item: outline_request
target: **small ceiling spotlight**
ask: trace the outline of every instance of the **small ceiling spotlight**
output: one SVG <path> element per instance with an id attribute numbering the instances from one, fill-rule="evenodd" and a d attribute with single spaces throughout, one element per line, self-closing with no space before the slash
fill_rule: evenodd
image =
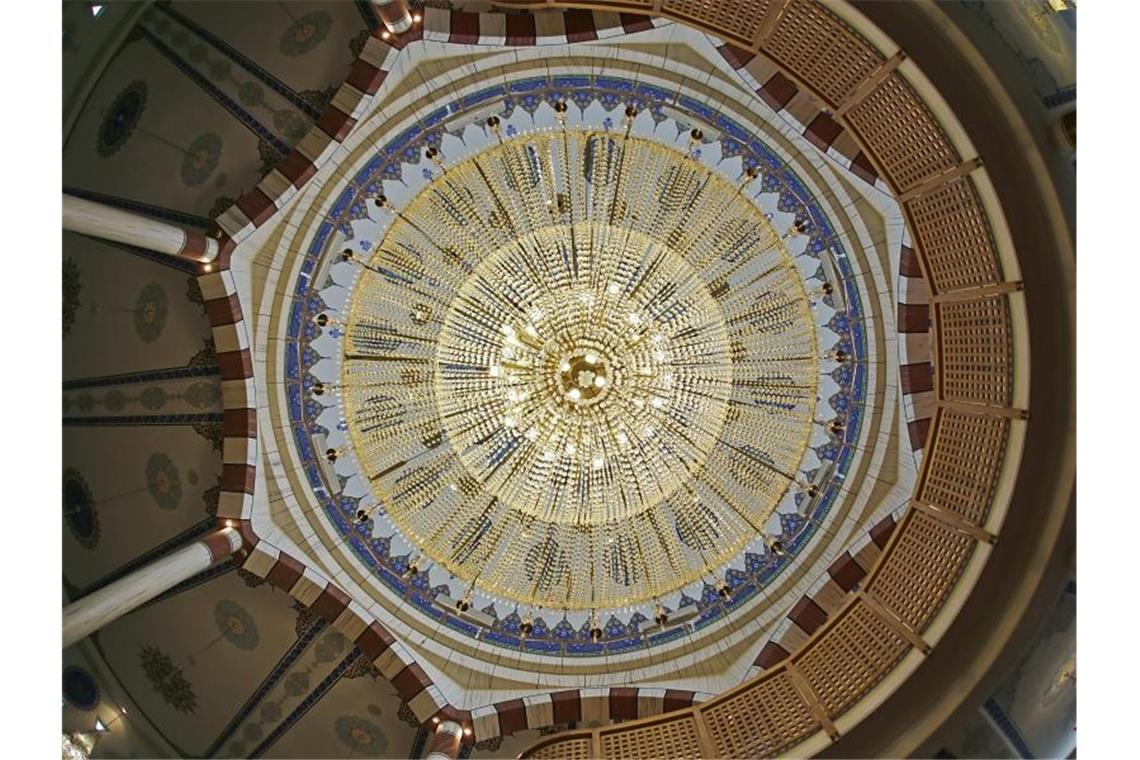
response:
<path id="1" fill-rule="evenodd" d="M 595 616 L 591 621 L 591 626 L 589 633 L 591 640 L 595 643 L 600 643 L 604 636 L 604 633 Z"/>
<path id="2" fill-rule="evenodd" d="M 661 604 L 657 602 L 655 609 L 655 614 L 654 621 L 660 626 L 664 626 L 669 620 L 666 608 Z"/>
<path id="3" fill-rule="evenodd" d="M 314 322 L 320 327 L 326 327 L 330 323 L 330 319 L 327 314 L 323 313 L 316 316 Z"/>
<path id="4" fill-rule="evenodd" d="M 833 435 L 842 435 L 845 428 L 844 424 L 839 419 L 832 419 L 827 426 L 827 430 Z"/>
<path id="5" fill-rule="evenodd" d="M 312 391 L 313 395 L 318 396 L 322 396 L 325 392 L 326 389 L 323 383 L 317 382 L 312 387 Z"/>
<path id="6" fill-rule="evenodd" d="M 847 352 L 840 350 L 834 350 L 827 353 L 827 358 L 838 363 L 844 363 L 849 358 L 849 354 Z"/>
<path id="7" fill-rule="evenodd" d="M 500 121 L 498 117 L 492 115 L 486 119 L 486 125 L 494 134 L 498 135 L 500 130 Z"/>
<path id="8" fill-rule="evenodd" d="M 528 614 L 527 616 L 523 618 L 519 625 L 519 629 L 520 635 L 524 638 L 530 635 L 534 629 L 533 618 Z"/>
<path id="9" fill-rule="evenodd" d="M 358 524 L 362 524 L 366 523 L 369 517 L 369 511 L 363 508 L 359 508 L 355 514 L 355 519 Z"/>
<path id="10" fill-rule="evenodd" d="M 341 251 L 341 261 L 350 263 L 355 261 L 355 255 L 353 251 L 347 248 Z"/>
<path id="11" fill-rule="evenodd" d="M 471 591 L 469 588 L 461 599 L 456 602 L 456 609 L 460 612 L 467 612 L 471 606 Z"/>
<path id="12" fill-rule="evenodd" d="M 691 150 L 698 146 L 703 139 L 703 131 L 698 128 L 693 128 L 690 133 L 689 146 L 690 150 Z"/>
<path id="13" fill-rule="evenodd" d="M 782 543 L 777 539 L 772 538 L 767 541 L 767 545 L 770 551 L 774 556 L 781 557 L 786 556 L 786 551 Z"/>
<path id="14" fill-rule="evenodd" d="M 813 498 L 818 495 L 819 491 L 818 487 L 814 484 L 808 484 L 802 488 L 803 492 L 809 499 Z"/>
<path id="15" fill-rule="evenodd" d="M 384 30 L 381 34 L 381 38 L 384 40 L 388 40 L 392 37 L 391 33 L 386 30 Z"/>
<path id="16" fill-rule="evenodd" d="M 567 116 L 568 106 L 564 100 L 561 100 L 554 103 L 553 108 L 556 118 L 560 124 L 564 125 Z"/>
<path id="17" fill-rule="evenodd" d="M 721 599 L 725 601 L 729 601 L 732 599 L 733 593 L 731 586 L 723 579 L 719 579 L 716 585 L 716 592 Z"/>
<path id="18" fill-rule="evenodd" d="M 438 167 L 442 169 L 443 167 L 443 159 L 439 150 L 434 147 L 429 146 L 425 151 L 425 157 L 434 163 Z"/>
<path id="19" fill-rule="evenodd" d="M 391 209 L 391 206 L 387 198 L 384 194 L 378 194 L 373 200 L 374 204 L 379 208 L 387 209 Z"/>
<path id="20" fill-rule="evenodd" d="M 330 463 L 335 463 L 340 455 L 339 449 L 333 448 L 329 448 L 326 452 L 326 457 Z"/>
<path id="21" fill-rule="evenodd" d="M 745 169 L 745 175 L 750 181 L 758 178 L 760 174 L 759 169 L 755 166 L 750 166 Z"/>
<path id="22" fill-rule="evenodd" d="M 420 570 L 418 564 L 418 557 L 411 561 L 402 576 L 405 580 L 415 578 L 418 574 Z"/>
<path id="23" fill-rule="evenodd" d="M 466 726 L 463 728 L 463 732 L 464 736 L 469 737 L 471 736 L 473 732 L 471 727 L 470 726 Z"/>
<path id="24" fill-rule="evenodd" d="M 422 20 L 422 15 L 418 13 L 415 13 L 412 18 L 414 23 L 419 24 Z"/>

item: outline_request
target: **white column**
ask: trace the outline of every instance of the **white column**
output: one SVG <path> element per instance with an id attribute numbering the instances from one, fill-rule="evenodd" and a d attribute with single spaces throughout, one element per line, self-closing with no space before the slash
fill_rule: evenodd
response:
<path id="1" fill-rule="evenodd" d="M 217 241 L 200 233 L 187 231 L 173 225 L 99 203 L 63 194 L 63 229 L 101 238 L 128 244 L 202 263 L 212 262 L 218 256 L 219 246 Z"/>
<path id="2" fill-rule="evenodd" d="M 398 34 L 406 31 L 412 27 L 413 20 L 406 0 L 370 0 L 388 31 L 394 34 Z"/>
<path id="3" fill-rule="evenodd" d="M 426 756 L 426 760 L 457 760 L 463 731 L 460 725 L 452 721 L 442 721 L 436 728 L 429 754 Z"/>
<path id="4" fill-rule="evenodd" d="M 183 581 L 208 568 L 217 561 L 226 558 L 241 547 L 241 535 L 236 529 L 227 527 L 152 563 L 68 605 L 63 611 L 63 648 L 69 646 Z"/>

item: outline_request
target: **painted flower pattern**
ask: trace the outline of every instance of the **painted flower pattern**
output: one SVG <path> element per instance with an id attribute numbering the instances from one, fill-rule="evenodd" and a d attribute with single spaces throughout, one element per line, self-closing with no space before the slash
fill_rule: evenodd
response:
<path id="1" fill-rule="evenodd" d="M 385 757 L 388 747 L 388 740 L 379 725 L 362 717 L 354 716 L 342 716 L 337 718 L 334 724 L 335 733 L 342 743 L 350 752 L 352 757 Z"/>
<path id="2" fill-rule="evenodd" d="M 82 474 L 74 467 L 65 467 L 63 473 L 63 515 L 64 521 L 72 535 L 84 548 L 93 549 L 99 542 L 100 532 L 98 516 L 95 506 L 95 501 L 90 488 Z"/>
<path id="3" fill-rule="evenodd" d="M 308 53 L 320 44 L 327 36 L 332 24 L 332 19 L 330 15 L 322 11 L 315 11 L 306 14 L 294 20 L 286 30 L 280 42 L 280 51 L 289 56 L 298 56 Z"/>
<path id="4" fill-rule="evenodd" d="M 259 642 L 259 635 L 257 627 L 251 615 L 242 606 L 231 600 L 221 600 L 215 605 L 214 616 L 217 625 L 227 642 L 240 649 L 249 651 L 255 649 Z"/>
<path id="5" fill-rule="evenodd" d="M 129 85 L 117 96 L 108 109 L 100 125 L 97 135 L 97 153 L 104 158 L 108 158 L 121 149 L 139 122 L 147 104 L 148 88 L 144 81 L 138 80 Z"/>
<path id="6" fill-rule="evenodd" d="M 208 132 L 200 135 L 189 145 L 185 153 L 181 167 L 181 179 L 184 184 L 192 187 L 202 184 L 211 175 L 218 165 L 222 148 L 222 140 L 216 133 Z"/>
<path id="7" fill-rule="evenodd" d="M 155 647 L 147 645 L 140 648 L 139 654 L 140 664 L 147 679 L 164 700 L 176 710 L 186 713 L 194 713 L 197 706 L 197 699 L 191 684 L 183 675 L 181 668 L 176 666 L 170 656 Z"/>
<path id="8" fill-rule="evenodd" d="M 154 453 L 147 460 L 146 471 L 148 491 L 160 508 L 170 510 L 177 508 L 182 496 L 182 488 L 179 473 L 169 456 L 164 453 Z"/>
<path id="9" fill-rule="evenodd" d="M 167 315 L 167 300 L 165 292 L 161 286 L 156 283 L 149 283 L 141 289 L 136 301 L 134 320 L 135 332 L 143 342 L 153 342 L 161 335 L 165 326 Z"/>

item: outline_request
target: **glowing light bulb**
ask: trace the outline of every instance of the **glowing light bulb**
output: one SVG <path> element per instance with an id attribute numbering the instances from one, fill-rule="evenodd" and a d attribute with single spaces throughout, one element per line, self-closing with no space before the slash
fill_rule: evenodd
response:
<path id="1" fill-rule="evenodd" d="M 572 443 L 567 443 L 565 450 L 568 456 L 574 456 L 577 451 L 576 445 Z"/>
<path id="2" fill-rule="evenodd" d="M 559 366 L 560 371 L 564 372 L 568 372 L 570 369 L 570 364 L 568 360 L 564 359 L 560 361 Z"/>
<path id="3" fill-rule="evenodd" d="M 537 440 L 539 434 L 536 428 L 531 428 L 526 431 L 525 436 L 527 440 L 533 442 Z"/>
<path id="4" fill-rule="evenodd" d="M 592 460 L 592 468 L 596 471 L 602 469 L 604 465 L 604 458 L 600 456 L 595 456 Z"/>
<path id="5" fill-rule="evenodd" d="M 657 409 L 661 409 L 665 406 L 666 402 L 664 398 L 660 397 L 654 397 L 651 402 L 652 406 Z"/>
<path id="6" fill-rule="evenodd" d="M 636 313 L 631 313 L 627 318 L 628 322 L 635 327 L 641 325 L 642 319 L 640 315 Z"/>
<path id="7" fill-rule="evenodd" d="M 592 365 L 597 363 L 598 359 L 598 355 L 592 352 L 588 352 L 584 358 L 587 363 Z"/>
<path id="8" fill-rule="evenodd" d="M 610 283 L 607 288 L 607 292 L 612 295 L 617 295 L 620 291 L 620 285 L 617 283 Z"/>
<path id="9" fill-rule="evenodd" d="M 576 402 L 580 400 L 581 396 L 581 391 L 577 388 L 573 388 L 567 393 L 567 397 L 572 401 Z"/>
<path id="10" fill-rule="evenodd" d="M 499 365 L 491 365 L 489 368 L 489 372 L 490 376 L 495 377 L 499 377 L 502 372 L 502 367 Z"/>
<path id="11" fill-rule="evenodd" d="M 517 424 L 516 418 L 509 416 L 506 417 L 504 417 L 503 423 L 506 428 L 515 428 Z"/>
<path id="12" fill-rule="evenodd" d="M 597 388 L 601 388 L 605 386 L 606 380 L 604 376 L 599 375 L 595 377 L 593 383 Z"/>

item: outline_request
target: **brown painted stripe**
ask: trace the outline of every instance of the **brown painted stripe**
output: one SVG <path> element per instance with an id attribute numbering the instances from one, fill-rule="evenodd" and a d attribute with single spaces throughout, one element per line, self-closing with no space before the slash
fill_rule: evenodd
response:
<path id="1" fill-rule="evenodd" d="M 387 72 L 380 69 L 361 59 L 357 59 L 353 65 L 346 82 L 362 92 L 370 95 L 375 94 L 387 76 Z"/>
<path id="2" fill-rule="evenodd" d="M 245 379 L 253 376 L 252 359 L 249 349 L 238 351 L 218 352 L 217 359 L 221 380 Z"/>
<path id="3" fill-rule="evenodd" d="M 317 122 L 317 126 L 326 134 L 336 141 L 341 143 L 347 137 L 356 123 L 356 119 L 349 116 L 333 106 L 328 106 Z"/>
<path id="4" fill-rule="evenodd" d="M 211 326 L 231 325 L 242 321 L 242 313 L 238 296 L 235 292 L 227 297 L 208 300 L 204 302 L 206 314 Z"/>
<path id="5" fill-rule="evenodd" d="M 880 549 L 885 548 L 889 539 L 895 528 L 896 524 L 893 516 L 888 515 L 873 526 L 869 532 L 872 540 Z"/>
<path id="6" fill-rule="evenodd" d="M 407 701 L 415 697 L 431 683 L 421 666 L 414 662 L 405 666 L 392 680 L 392 684 L 403 700 Z"/>
<path id="7" fill-rule="evenodd" d="M 825 113 L 819 113 L 808 125 L 804 133 L 806 138 L 814 145 L 824 151 L 832 144 L 842 131 L 841 126 Z"/>
<path id="8" fill-rule="evenodd" d="M 451 11 L 450 16 L 450 23 L 449 42 L 455 44 L 477 44 L 479 40 L 479 14 L 461 11 Z"/>
<path id="9" fill-rule="evenodd" d="M 734 69 L 738 70 L 742 68 L 755 58 L 755 54 L 731 44 L 724 44 L 717 48 L 721 55 L 730 65 Z"/>
<path id="10" fill-rule="evenodd" d="M 532 46 L 536 44 L 536 24 L 534 16 L 530 13 L 506 15 L 506 44 L 512 46 Z"/>
<path id="11" fill-rule="evenodd" d="M 280 173 L 292 182 L 293 186 L 299 189 L 316 173 L 316 168 L 312 161 L 298 151 L 294 149 L 281 161 L 277 168 Z"/>
<path id="12" fill-rule="evenodd" d="M 563 17 L 565 28 L 565 32 L 568 42 L 572 43 L 596 40 L 598 37 L 593 12 L 588 10 L 570 9 L 564 12 Z"/>
<path id="13" fill-rule="evenodd" d="M 272 199 L 261 189 L 255 187 L 241 197 L 238 201 L 237 206 L 256 227 L 261 226 L 276 212 L 277 208 Z"/>
<path id="14" fill-rule="evenodd" d="M 552 693 L 551 697 L 553 709 L 553 723 L 560 724 L 581 721 L 581 698 L 578 690 L 567 690 Z"/>
<path id="15" fill-rule="evenodd" d="M 868 183 L 873 185 L 878 178 L 878 174 L 867 156 L 863 151 L 859 151 L 851 163 L 850 167 L 851 171 Z"/>
<path id="16" fill-rule="evenodd" d="M 458 736 L 447 732 L 437 730 L 434 733 L 428 757 L 438 754 L 452 759 L 457 758 L 460 746 L 460 742 L 462 734 Z"/>
<path id="17" fill-rule="evenodd" d="M 925 392 L 933 390 L 933 365 L 929 362 L 919 362 L 900 366 L 900 373 L 902 392 L 906 394 Z"/>
<path id="18" fill-rule="evenodd" d="M 792 81 L 777 71 L 761 88 L 758 93 L 762 100 L 776 111 L 782 110 L 795 95 L 798 90 Z"/>
<path id="19" fill-rule="evenodd" d="M 609 694 L 609 704 L 610 716 L 611 720 L 626 719 L 634 719 L 638 717 L 638 689 L 627 687 L 612 687 Z"/>
<path id="20" fill-rule="evenodd" d="M 926 333 L 930 327 L 930 309 L 928 304 L 909 304 L 899 303 L 897 314 L 897 327 L 899 333 Z"/>
<path id="21" fill-rule="evenodd" d="M 374 660 L 386 651 L 394 640 L 390 633 L 377 622 L 373 622 L 356 638 L 355 645 L 370 658 Z"/>
<path id="22" fill-rule="evenodd" d="M 334 622 L 349 604 L 349 597 L 336 586 L 329 583 L 309 608 L 329 622 Z"/>
<path id="23" fill-rule="evenodd" d="M 788 618 L 808 634 L 812 633 L 827 621 L 827 613 L 811 598 L 804 596 L 796 603 L 788 614 Z"/>
<path id="24" fill-rule="evenodd" d="M 931 420 L 929 417 L 908 422 L 908 433 L 910 440 L 912 450 L 918 450 L 923 448 L 925 444 Z"/>
<path id="25" fill-rule="evenodd" d="M 773 667 L 791 655 L 790 653 L 777 643 L 773 641 L 768 641 L 761 650 L 754 661 L 754 665 L 767 669 Z"/>
<path id="26" fill-rule="evenodd" d="M 866 571 L 854 560 L 849 551 L 844 551 L 831 564 L 828 569 L 828 573 L 837 584 L 846 591 L 852 591 L 866 575 Z"/>
<path id="27" fill-rule="evenodd" d="M 256 470 L 254 466 L 241 464 L 223 464 L 221 482 L 221 489 L 228 492 L 254 494 Z"/>
<path id="28" fill-rule="evenodd" d="M 215 563 L 231 556 L 231 547 L 229 539 L 219 531 L 211 534 L 203 539 L 201 543 L 205 545 L 209 551 L 212 563 Z"/>
<path id="29" fill-rule="evenodd" d="M 286 591 L 290 590 L 303 573 L 303 565 L 286 553 L 281 552 L 277 561 L 266 577 L 271 584 Z"/>
<path id="30" fill-rule="evenodd" d="M 223 437 L 256 437 L 256 410 L 252 408 L 243 408 L 239 409 L 226 409 L 223 413 Z"/>
<path id="31" fill-rule="evenodd" d="M 253 530 L 249 519 L 242 519 L 237 523 L 243 539 L 243 554 L 246 553 L 259 543 L 260 539 Z"/>
<path id="32" fill-rule="evenodd" d="M 198 260 L 205 254 L 207 244 L 207 240 L 206 236 L 200 233 L 191 231 L 185 231 L 185 240 L 180 255 L 187 258 Z"/>
<path id="33" fill-rule="evenodd" d="M 695 695 L 690 691 L 683 690 L 667 689 L 664 696 L 663 705 L 663 710 L 667 712 L 691 706 Z"/>
<path id="34" fill-rule="evenodd" d="M 407 22 L 411 22 L 411 15 L 408 4 L 405 0 L 396 0 L 379 6 L 373 4 L 373 8 L 377 11 L 380 18 L 386 27 L 394 27 Z"/>
<path id="35" fill-rule="evenodd" d="M 410 30 L 394 36 L 390 39 L 385 41 L 394 49 L 401 50 L 410 43 L 421 40 L 423 36 L 423 24 L 413 26 Z M 378 34 L 373 36 L 380 36 Z"/>
<path id="36" fill-rule="evenodd" d="M 653 24 L 650 17 L 642 15 L 622 12 L 620 15 L 622 26 L 626 34 L 630 34 L 648 30 L 653 28 Z"/>
<path id="37" fill-rule="evenodd" d="M 211 227 L 208 233 L 211 237 L 215 237 L 218 241 L 219 245 L 219 253 L 217 258 L 213 264 L 218 271 L 229 269 L 231 256 L 237 245 L 215 222 L 211 222 Z"/>
<path id="38" fill-rule="evenodd" d="M 528 725 L 525 704 L 522 699 L 514 699 L 494 704 L 495 709 L 498 714 L 500 730 L 501 735 L 507 735 L 527 729 Z"/>
<path id="39" fill-rule="evenodd" d="M 918 257 L 913 248 L 905 245 L 901 247 L 900 256 L 900 274 L 907 277 L 922 277 L 922 269 Z"/>

